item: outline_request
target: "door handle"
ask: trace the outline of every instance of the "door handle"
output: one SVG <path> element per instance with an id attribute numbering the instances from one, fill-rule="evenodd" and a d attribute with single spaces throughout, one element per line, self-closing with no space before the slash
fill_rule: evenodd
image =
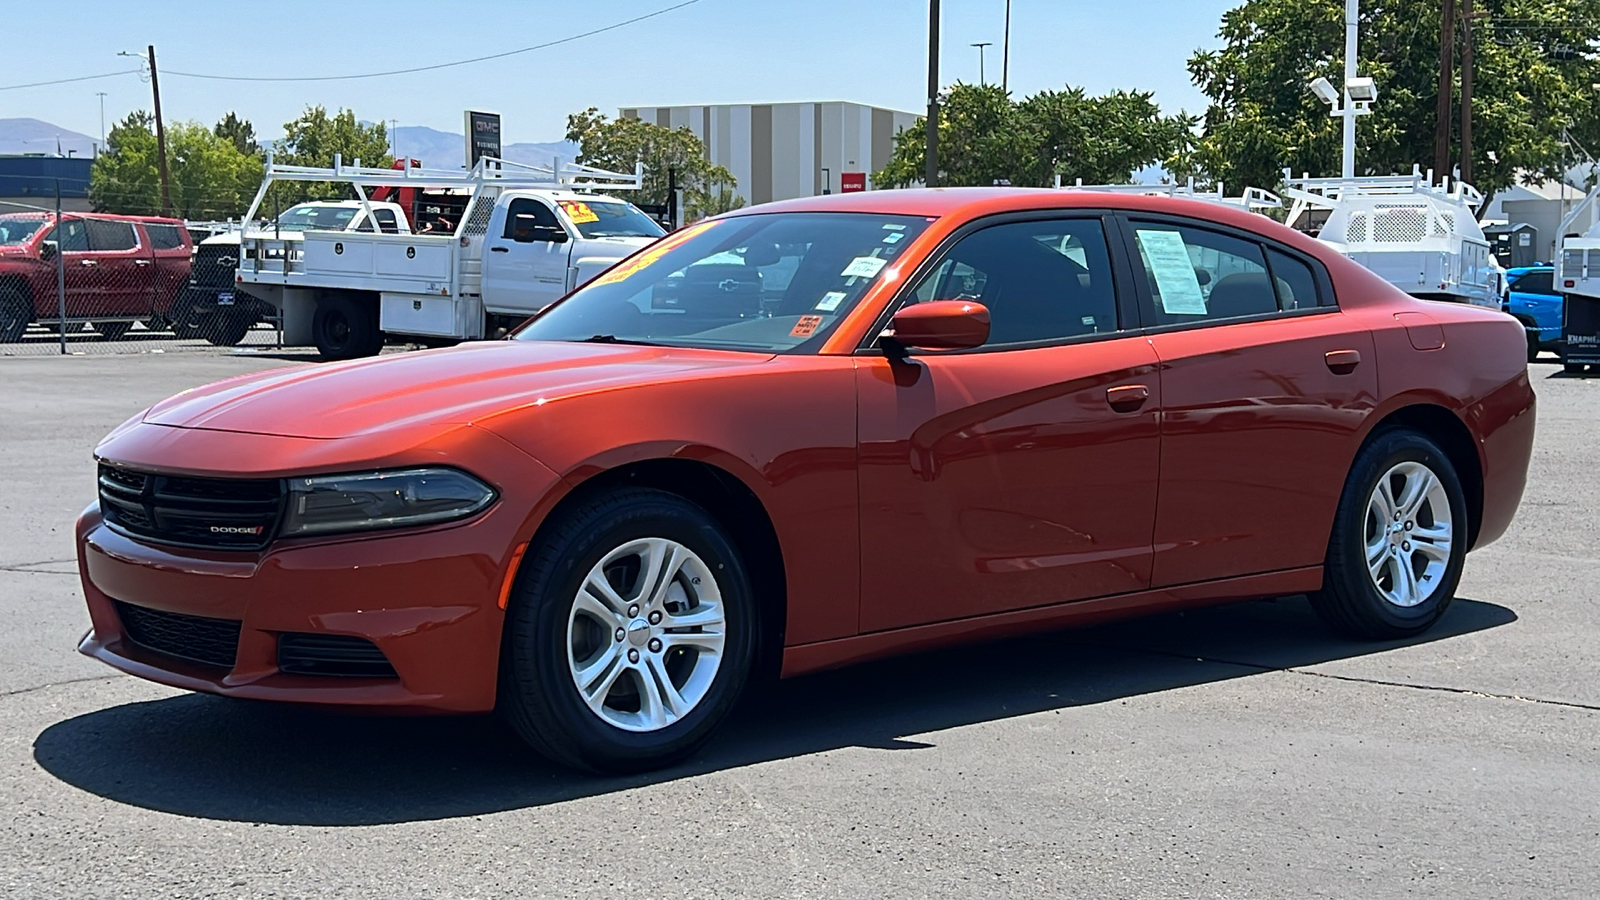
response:
<path id="1" fill-rule="evenodd" d="M 495 252 L 504 253 L 509 252 L 508 248 L 500 246 L 494 246 L 490 248 L 491 252 Z"/>
<path id="2" fill-rule="evenodd" d="M 1147 386 L 1140 384 L 1114 386 L 1106 390 L 1107 403 L 1115 410 L 1122 412 L 1129 412 L 1139 409 L 1149 399 L 1149 390 Z"/>
<path id="3" fill-rule="evenodd" d="M 151 265 L 152 260 L 140 259 L 135 260 L 135 265 L 142 267 Z"/>
<path id="4" fill-rule="evenodd" d="M 80 259 L 80 266 L 90 267 L 97 266 L 99 261 L 91 259 Z"/>
<path id="5" fill-rule="evenodd" d="M 1362 358 L 1357 350 L 1346 349 L 1329 351 L 1325 353 L 1325 361 L 1328 368 L 1335 374 L 1350 374 L 1359 364 Z"/>

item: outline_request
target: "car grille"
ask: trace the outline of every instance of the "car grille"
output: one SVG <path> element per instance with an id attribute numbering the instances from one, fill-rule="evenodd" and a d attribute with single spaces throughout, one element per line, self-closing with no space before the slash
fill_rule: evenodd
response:
<path id="1" fill-rule="evenodd" d="M 395 670 L 380 649 L 367 639 L 345 635 L 299 633 L 280 634 L 278 645 L 278 664 L 280 671 L 290 674 L 351 677 L 397 677 Z"/>
<path id="2" fill-rule="evenodd" d="M 240 621 L 217 619 L 166 612 L 114 601 L 114 605 L 127 637 L 136 645 L 151 651 L 197 663 L 231 669 L 235 662 L 241 625 Z"/>
<path id="3" fill-rule="evenodd" d="M 106 524 L 130 536 L 180 546 L 232 550 L 257 550 L 265 547 L 273 537 L 283 508 L 283 487 L 277 479 L 214 479 L 171 476 L 140 472 L 102 464 L 99 470 L 99 499 Z"/>
<path id="4" fill-rule="evenodd" d="M 229 289 L 234 287 L 241 247 L 237 244 L 227 244 L 207 245 L 203 244 L 196 248 L 191 271 L 190 283 L 198 288 Z"/>

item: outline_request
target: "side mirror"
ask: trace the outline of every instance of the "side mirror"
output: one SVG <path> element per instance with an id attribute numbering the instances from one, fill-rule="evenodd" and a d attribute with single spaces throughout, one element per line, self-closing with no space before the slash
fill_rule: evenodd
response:
<path id="1" fill-rule="evenodd" d="M 975 301 L 957 300 L 939 300 L 905 306 L 895 314 L 891 323 L 894 341 L 904 347 L 937 350 L 969 349 L 981 346 L 988 340 L 991 325 L 989 311 L 984 305 Z"/>
<path id="2" fill-rule="evenodd" d="M 40 256 L 41 260 L 49 260 L 55 258 L 59 250 L 59 246 L 57 242 L 53 240 L 45 240 L 40 247 Z"/>

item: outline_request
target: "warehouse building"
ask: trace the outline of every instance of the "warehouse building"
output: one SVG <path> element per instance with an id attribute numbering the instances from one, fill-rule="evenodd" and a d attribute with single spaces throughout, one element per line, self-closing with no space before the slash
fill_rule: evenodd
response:
<path id="1" fill-rule="evenodd" d="M 711 161 L 727 168 L 737 180 L 736 192 L 751 204 L 871 187 L 870 176 L 889 162 L 897 133 L 914 125 L 917 114 L 847 102 L 805 102 L 793 103 L 621 108 L 619 117 L 639 119 L 672 128 L 687 127 L 706 144 Z"/>

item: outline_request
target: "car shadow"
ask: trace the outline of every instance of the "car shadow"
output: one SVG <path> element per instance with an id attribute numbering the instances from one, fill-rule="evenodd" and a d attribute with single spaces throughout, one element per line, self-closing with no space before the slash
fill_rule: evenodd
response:
<path id="1" fill-rule="evenodd" d="M 1356 643 L 1330 636 L 1299 597 L 1183 612 L 871 663 L 760 687 L 741 705 L 715 740 L 691 761 L 668 770 L 630 777 L 587 777 L 547 764 L 528 751 L 492 717 L 430 718 L 366 716 L 193 694 L 102 709 L 52 724 L 36 737 L 33 757 L 44 770 L 79 789 L 120 803 L 189 816 L 256 823 L 335 826 L 383 824 L 464 816 L 545 805 L 769 761 L 852 747 L 913 751 L 933 746 L 921 737 L 954 727 L 1088 705 L 1443 640 L 1512 623 L 1516 614 L 1495 604 L 1459 599 L 1428 634 L 1410 641 Z"/>

